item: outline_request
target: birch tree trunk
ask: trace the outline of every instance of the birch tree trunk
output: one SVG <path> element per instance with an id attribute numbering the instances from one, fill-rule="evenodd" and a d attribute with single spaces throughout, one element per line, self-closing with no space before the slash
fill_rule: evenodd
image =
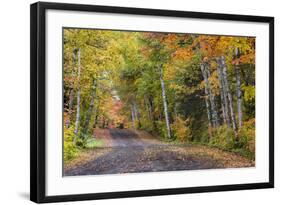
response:
<path id="1" fill-rule="evenodd" d="M 226 119 L 227 118 L 225 110 L 224 100 L 222 88 L 220 86 L 220 94 L 221 102 L 222 116 L 224 124 L 228 124 L 226 125 L 229 126 L 228 123 Z"/>
<path id="2" fill-rule="evenodd" d="M 205 87 L 207 91 L 208 96 L 210 101 L 211 109 L 210 116 L 211 114 L 211 119 L 213 127 L 217 127 L 219 126 L 217 110 L 216 109 L 216 105 L 214 96 L 211 90 L 210 84 L 209 81 L 210 73 L 208 65 L 206 63 L 202 63 L 200 67 L 201 69 L 202 74 L 204 79 L 205 85 Z M 207 102 L 206 105 L 207 107 Z"/>
<path id="3" fill-rule="evenodd" d="M 69 128 L 70 124 L 70 120 L 72 112 L 72 110 L 74 99 L 74 82 L 72 82 L 70 90 L 69 99 L 68 109 L 68 113 L 69 117 L 66 122 L 66 127 Z M 73 53 L 73 62 L 72 75 L 72 79 L 74 79 L 75 75 L 76 58 L 76 51 L 74 48 Z"/>
<path id="4" fill-rule="evenodd" d="M 239 65 L 239 61 L 235 62 L 234 67 L 236 79 L 236 86 L 237 100 L 237 104 L 238 120 L 238 125 L 240 129 L 242 126 L 242 98 L 241 83 L 241 79 Z M 239 57 L 239 50 L 237 47 L 235 50 L 235 57 L 237 61 Z"/>
<path id="5" fill-rule="evenodd" d="M 205 98 L 204 96 L 207 111 L 207 115 L 209 123 L 209 127 L 212 127 L 211 111 L 210 109 L 209 98 L 209 93 L 207 87 L 208 86 L 204 86 L 205 96 Z M 205 82 L 205 77 L 204 66 L 202 63 L 200 66 L 201 70 L 204 80 Z"/>
<path id="6" fill-rule="evenodd" d="M 225 61 L 224 56 L 221 56 L 221 65 L 223 70 L 222 74 L 223 72 L 223 79 L 225 87 L 226 94 L 228 98 L 229 104 L 230 112 L 232 123 L 233 129 L 235 133 L 235 137 L 237 137 L 237 126 L 236 122 L 235 113 L 233 107 L 233 103 L 232 96 L 230 92 L 227 76 L 227 66 Z"/>
<path id="7" fill-rule="evenodd" d="M 168 110 L 167 101 L 166 97 L 165 84 L 163 78 L 163 69 L 161 64 L 160 69 L 160 80 L 162 92 L 163 104 L 164 108 L 165 120 L 166 120 L 167 134 L 168 138 L 171 138 L 171 131 L 169 119 Z"/>
<path id="8" fill-rule="evenodd" d="M 95 78 L 93 81 L 92 91 L 90 103 L 89 107 L 87 111 L 84 125 L 83 134 L 86 135 L 88 131 L 89 126 L 91 118 L 93 112 L 94 104 L 96 96 L 97 85 L 97 81 Z"/>
<path id="9" fill-rule="evenodd" d="M 210 99 L 212 114 L 212 118 L 214 122 L 214 127 L 218 127 L 219 126 L 219 122 L 217 109 L 216 106 L 215 97 L 213 93 L 212 92 L 211 87 L 209 81 L 210 75 L 209 64 L 207 63 L 205 63 L 205 69 L 207 76 L 207 81 L 210 95 Z"/>
<path id="10" fill-rule="evenodd" d="M 79 48 L 77 53 L 78 63 L 78 67 L 77 84 L 78 84 L 77 87 L 77 102 L 76 119 L 75 123 L 74 136 L 73 143 L 75 146 L 78 135 L 80 119 L 80 81 L 81 65 L 81 57 L 80 48 Z"/>
<path id="11" fill-rule="evenodd" d="M 231 123 L 229 117 L 229 105 L 227 97 L 226 92 L 223 75 L 221 59 L 219 58 L 217 58 L 218 67 L 217 67 L 219 82 L 220 91 L 221 101 L 223 115 L 224 121 L 227 125 L 229 127 L 231 127 Z"/>
<path id="12" fill-rule="evenodd" d="M 135 119 L 136 117 L 138 122 L 138 127 L 140 128 L 141 127 L 140 114 L 138 110 L 138 108 L 135 101 L 134 100 L 133 105 L 135 115 Z"/>

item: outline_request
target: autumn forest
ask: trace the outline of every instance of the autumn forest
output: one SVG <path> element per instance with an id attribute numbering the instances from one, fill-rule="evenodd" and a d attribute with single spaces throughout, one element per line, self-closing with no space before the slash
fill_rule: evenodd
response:
<path id="1" fill-rule="evenodd" d="M 63 28 L 63 47 L 64 119 L 64 175 L 111 174 L 137 172 L 191 170 L 198 169 L 248 167 L 255 166 L 255 37 L 173 33 L 143 32 L 104 30 Z"/>

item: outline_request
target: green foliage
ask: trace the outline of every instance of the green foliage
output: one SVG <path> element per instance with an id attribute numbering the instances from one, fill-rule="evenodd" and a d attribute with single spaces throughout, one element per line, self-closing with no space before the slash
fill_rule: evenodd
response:
<path id="1" fill-rule="evenodd" d="M 230 151 L 236 152 L 251 159 L 255 159 L 255 119 L 253 118 L 246 122 L 244 122 L 243 127 L 239 130 L 237 138 L 234 137 L 234 133 L 232 129 L 228 128 L 225 126 L 220 126 L 219 128 L 215 129 L 212 130 L 212 136 L 209 143 L 212 147 L 213 146 Z"/>
<path id="2" fill-rule="evenodd" d="M 225 125 L 224 125 L 212 130 L 211 129 L 211 134 L 212 132 L 209 144 L 213 146 L 218 147 L 224 149 L 230 150 L 234 148 L 235 148 L 235 144 L 234 131 L 230 128 L 229 128 Z"/>
<path id="3" fill-rule="evenodd" d="M 245 119 L 250 119 L 255 117 L 255 86 L 249 85 L 248 86 L 244 85 L 243 84 L 242 89 L 244 93 L 244 101 L 245 113 L 247 118 Z"/>
<path id="4" fill-rule="evenodd" d="M 164 139 L 168 139 L 167 130 L 166 123 L 167 122 L 158 120 L 157 122 L 156 120 L 156 124 L 157 130 L 156 128 L 156 133 L 162 137 Z"/>
<path id="5" fill-rule="evenodd" d="M 142 129 L 148 131 L 149 133 L 153 133 L 155 131 L 154 128 L 153 124 L 149 119 L 145 119 L 147 120 L 143 120 L 141 123 L 142 125 Z"/>
<path id="6" fill-rule="evenodd" d="M 77 155 L 78 157 L 79 150 L 74 146 L 72 142 L 65 141 L 64 144 L 64 160 L 67 161 L 72 159 L 76 157 Z"/>
<path id="7" fill-rule="evenodd" d="M 254 102 L 255 100 L 255 87 L 250 85 L 248 86 L 243 86 L 243 88 L 242 88 L 244 92 L 244 98 L 245 102 Z"/>
<path id="8" fill-rule="evenodd" d="M 74 133 L 73 135 L 74 127 L 72 126 L 68 128 L 64 127 L 64 160 L 66 161 L 70 160 L 74 158 L 78 155 L 79 151 L 79 150 L 73 143 Z"/>

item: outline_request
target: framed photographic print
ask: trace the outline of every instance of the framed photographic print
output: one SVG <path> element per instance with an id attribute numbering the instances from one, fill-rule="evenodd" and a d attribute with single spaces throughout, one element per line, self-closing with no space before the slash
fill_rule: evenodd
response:
<path id="1" fill-rule="evenodd" d="M 268 17 L 164 10 L 39 2 L 31 5 L 31 183 L 31 200 L 38 203 L 49 202 L 131 197 L 266 188 L 274 188 L 274 17 Z"/>

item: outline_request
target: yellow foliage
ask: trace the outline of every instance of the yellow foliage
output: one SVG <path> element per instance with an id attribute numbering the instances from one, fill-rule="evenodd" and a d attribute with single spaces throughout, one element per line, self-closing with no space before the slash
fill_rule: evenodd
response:
<path id="1" fill-rule="evenodd" d="M 173 54 L 174 59 L 179 60 L 187 60 L 191 59 L 194 55 L 194 51 L 193 53 L 192 49 L 188 48 L 178 48 Z"/>
<path id="2" fill-rule="evenodd" d="M 190 140 L 191 138 L 191 131 L 189 127 L 189 123 L 190 121 L 188 117 L 186 120 L 184 120 L 180 117 L 178 115 L 175 119 L 174 123 L 171 126 L 177 139 L 181 141 L 181 142 L 185 142 Z"/>
<path id="3" fill-rule="evenodd" d="M 210 78 L 209 76 L 209 80 L 211 87 L 211 91 L 212 89 L 213 94 L 218 95 L 220 94 L 220 87 L 219 89 L 218 75 L 216 69 L 213 73 L 212 72 Z"/>
<path id="4" fill-rule="evenodd" d="M 164 79 L 169 81 L 170 80 L 174 79 L 176 75 L 176 71 L 175 66 L 170 63 L 171 64 L 164 64 Z"/>

